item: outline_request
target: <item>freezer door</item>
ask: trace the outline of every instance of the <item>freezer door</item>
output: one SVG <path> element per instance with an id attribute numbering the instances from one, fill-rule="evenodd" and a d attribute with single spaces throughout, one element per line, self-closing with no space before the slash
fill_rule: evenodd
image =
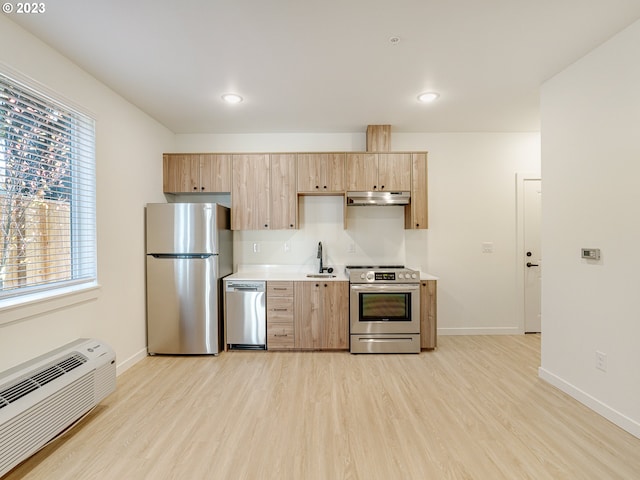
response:
<path id="1" fill-rule="evenodd" d="M 146 211 L 146 222 L 147 254 L 162 253 L 168 254 L 175 253 L 185 254 L 220 253 L 219 240 L 219 231 L 224 230 L 229 220 L 228 208 L 216 204 L 206 203 L 174 203 L 172 204 L 148 204 Z"/>
<path id="2" fill-rule="evenodd" d="M 222 280 L 218 279 L 218 257 L 213 255 L 203 258 L 183 256 L 177 257 L 147 255 L 147 328 L 148 350 L 150 354 L 216 354 L 220 351 L 222 339 L 221 324 L 222 304 L 220 300 Z"/>

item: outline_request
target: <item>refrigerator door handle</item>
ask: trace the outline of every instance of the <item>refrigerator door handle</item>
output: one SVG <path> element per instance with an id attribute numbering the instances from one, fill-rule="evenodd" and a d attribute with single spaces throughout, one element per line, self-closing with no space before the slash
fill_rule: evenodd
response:
<path id="1" fill-rule="evenodd" d="M 163 259 L 187 259 L 191 258 L 200 259 L 205 259 L 210 257 L 214 254 L 151 254 L 152 258 Z"/>

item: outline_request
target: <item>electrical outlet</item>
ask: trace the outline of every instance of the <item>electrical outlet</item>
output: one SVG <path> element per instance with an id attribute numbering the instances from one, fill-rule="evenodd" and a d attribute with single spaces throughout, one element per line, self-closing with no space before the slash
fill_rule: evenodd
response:
<path id="1" fill-rule="evenodd" d="M 483 242 L 482 245 L 482 253 L 493 253 L 494 249 L 494 245 L 493 242 Z"/>
<path id="2" fill-rule="evenodd" d="M 291 245 L 289 241 L 285 241 L 284 244 L 284 252 L 287 253 L 291 251 Z"/>
<path id="3" fill-rule="evenodd" d="M 598 369 L 604 372 L 608 371 L 607 370 L 607 358 L 606 353 L 600 352 L 601 351 L 596 351 L 596 369 Z"/>
<path id="4" fill-rule="evenodd" d="M 253 245 L 253 252 L 255 253 L 259 253 L 260 251 L 260 244 L 256 242 L 254 242 Z"/>

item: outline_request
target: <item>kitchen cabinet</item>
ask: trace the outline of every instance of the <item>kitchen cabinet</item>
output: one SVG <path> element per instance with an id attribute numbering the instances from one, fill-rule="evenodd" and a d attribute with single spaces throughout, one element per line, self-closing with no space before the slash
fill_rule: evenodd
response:
<path id="1" fill-rule="evenodd" d="M 267 293 L 266 304 L 267 312 L 266 316 L 267 326 L 267 350 L 291 350 L 295 348 L 294 324 L 294 291 L 293 282 L 289 281 L 267 281 Z"/>
<path id="2" fill-rule="evenodd" d="M 411 201 L 410 205 L 405 206 L 405 229 L 428 229 L 428 223 L 427 167 L 427 153 L 413 153 L 411 156 Z"/>
<path id="3" fill-rule="evenodd" d="M 297 223 L 296 219 L 297 197 L 295 187 L 295 154 L 239 154 L 232 157 L 231 222 L 232 230 L 246 230 L 291 229 L 296 228 Z"/>
<path id="4" fill-rule="evenodd" d="M 421 349 L 433 349 L 437 347 L 437 280 L 423 280 L 420 284 L 420 309 Z"/>
<path id="5" fill-rule="evenodd" d="M 349 153 L 346 160 L 347 191 L 407 191 L 411 190 L 412 157 L 411 153 Z"/>
<path id="6" fill-rule="evenodd" d="M 198 193 L 231 192 L 231 155 L 221 154 L 163 154 L 163 193 Z"/>
<path id="7" fill-rule="evenodd" d="M 296 228 L 297 222 L 297 202 L 296 179 L 296 154 L 271 154 L 270 159 L 271 188 L 270 189 L 270 229 L 292 229 Z"/>
<path id="8" fill-rule="evenodd" d="M 345 153 L 299 153 L 297 156 L 297 192 L 303 194 L 341 194 L 345 191 L 344 183 Z"/>
<path id="9" fill-rule="evenodd" d="M 233 155 L 232 162 L 231 220 L 231 230 L 260 230 L 269 229 L 270 183 L 270 159 L 268 154 L 244 154 L 242 155 Z"/>
<path id="10" fill-rule="evenodd" d="M 294 323 L 295 343 L 296 349 L 309 350 L 332 349 L 349 349 L 349 284 L 345 281 L 300 281 L 294 283 L 294 294 L 295 304 Z"/>

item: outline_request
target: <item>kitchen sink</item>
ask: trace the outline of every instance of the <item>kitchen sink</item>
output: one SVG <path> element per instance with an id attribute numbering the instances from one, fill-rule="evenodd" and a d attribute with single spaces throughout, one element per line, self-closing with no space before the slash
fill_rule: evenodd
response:
<path id="1" fill-rule="evenodd" d="M 306 277 L 311 278 L 334 278 L 337 276 L 334 274 L 330 274 L 326 273 L 328 274 L 307 274 Z"/>

